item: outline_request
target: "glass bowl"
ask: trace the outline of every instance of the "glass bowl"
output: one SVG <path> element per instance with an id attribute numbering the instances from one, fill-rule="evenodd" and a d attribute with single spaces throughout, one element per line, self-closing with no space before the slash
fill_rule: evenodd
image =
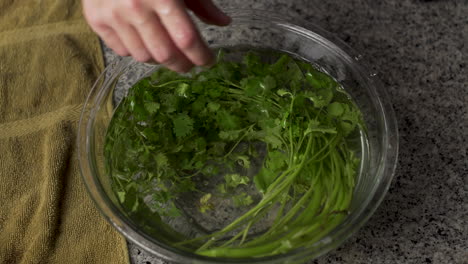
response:
<path id="1" fill-rule="evenodd" d="M 111 178 L 105 172 L 103 148 L 106 131 L 115 108 L 125 95 L 126 91 L 138 80 L 147 76 L 160 66 L 152 64 L 139 63 L 129 58 L 118 58 L 109 65 L 95 83 L 84 106 L 79 126 L 78 147 L 81 172 L 89 193 L 101 212 L 112 225 L 128 239 L 154 255 L 173 263 L 300 263 L 317 257 L 337 247 L 361 227 L 375 211 L 385 195 L 393 176 L 397 160 L 398 141 L 396 120 L 387 93 L 375 76 L 360 60 L 361 56 L 327 32 L 315 26 L 300 22 L 304 27 L 287 21 L 281 16 L 258 10 L 227 10 L 234 20 L 228 27 L 221 27 L 199 24 L 200 32 L 212 48 L 249 47 L 286 52 L 316 65 L 339 81 L 360 109 L 367 127 L 367 139 L 362 148 L 362 160 L 349 212 L 343 222 L 311 246 L 268 257 L 236 259 L 227 259 L 202 256 L 179 250 L 163 242 L 155 235 L 128 217 L 119 205 L 111 189 Z"/>

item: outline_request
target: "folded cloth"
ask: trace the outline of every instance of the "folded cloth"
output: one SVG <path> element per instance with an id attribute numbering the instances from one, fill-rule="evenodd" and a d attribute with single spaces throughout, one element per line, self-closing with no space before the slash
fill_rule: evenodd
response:
<path id="1" fill-rule="evenodd" d="M 128 253 L 125 240 L 102 217 L 88 196 L 79 173 L 76 150 L 77 125 L 80 111 L 87 94 L 103 68 L 103 61 L 98 39 L 90 30 L 83 19 L 79 0 L 0 0 L 0 263 L 110 263 L 114 264 L 129 263 Z"/>

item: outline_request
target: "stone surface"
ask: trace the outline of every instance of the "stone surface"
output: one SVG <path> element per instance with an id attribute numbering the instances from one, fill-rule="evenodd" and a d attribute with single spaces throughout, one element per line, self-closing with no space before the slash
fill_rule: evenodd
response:
<path id="1" fill-rule="evenodd" d="M 396 174 L 388 194 L 378 209 L 365 226 L 339 248 L 311 263 L 468 263 L 468 81 L 468 1 L 377 0 L 264 0 L 258 1 L 222 0 L 217 2 L 223 7 L 266 9 L 306 20 L 335 34 L 353 48 L 363 54 L 364 60 L 376 71 L 390 95 L 398 119 L 400 138 L 400 155 Z M 133 263 L 144 264 L 159 264 L 163 262 L 147 254 L 137 247 L 129 245 Z M 111 60 L 114 55 L 106 48 L 106 59 Z"/>

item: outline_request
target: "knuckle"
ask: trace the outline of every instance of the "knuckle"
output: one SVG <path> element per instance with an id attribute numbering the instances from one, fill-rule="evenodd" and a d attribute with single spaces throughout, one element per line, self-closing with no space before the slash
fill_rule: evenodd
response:
<path id="1" fill-rule="evenodd" d="M 177 37 L 177 43 L 180 48 L 184 50 L 190 49 L 196 45 L 197 41 L 197 37 L 195 33 L 191 31 L 190 31 L 179 34 Z"/>
<path id="2" fill-rule="evenodd" d="M 174 62 L 176 58 L 175 53 L 168 50 L 165 50 L 163 51 L 156 52 L 156 56 L 155 57 L 158 62 L 162 64 L 170 64 Z"/>
<path id="3" fill-rule="evenodd" d="M 115 40 L 111 40 L 111 42 L 109 43 L 106 42 L 111 49 L 117 54 L 121 56 L 128 56 L 129 54 L 129 53 L 125 47 L 116 41 Z"/>
<path id="4" fill-rule="evenodd" d="M 102 27 L 104 24 L 104 22 L 99 16 L 87 15 L 85 17 L 89 24 L 94 27 Z"/>
<path id="5" fill-rule="evenodd" d="M 174 0 L 154 0 L 154 1 L 156 5 L 161 7 L 173 5 Z"/>
<path id="6" fill-rule="evenodd" d="M 138 53 L 134 55 L 133 54 L 134 59 L 140 62 L 148 62 L 151 58 L 151 56 L 146 52 L 140 52 Z"/>
<path id="7" fill-rule="evenodd" d="M 130 55 L 129 54 L 129 53 L 126 49 L 122 48 L 114 48 L 116 49 L 112 49 L 119 55 L 122 56 L 122 57 Z"/>
<path id="8" fill-rule="evenodd" d="M 99 29 L 99 35 L 107 40 L 108 40 L 114 37 L 114 32 L 110 27 L 104 26 L 100 26 Z"/>
<path id="9" fill-rule="evenodd" d="M 91 25 L 95 26 L 99 26 L 104 22 L 101 17 L 101 16 L 97 10 L 91 9 L 85 9 L 83 13 L 85 18 L 88 22 Z"/>
<path id="10" fill-rule="evenodd" d="M 126 0 L 125 2 L 125 6 L 124 6 L 127 10 L 128 11 L 133 12 L 137 12 L 135 13 L 141 12 L 142 7 L 142 3 L 141 0 Z"/>
<path id="11" fill-rule="evenodd" d="M 174 12 L 177 7 L 177 6 L 174 0 L 155 0 L 154 2 L 156 7 L 159 14 L 164 15 L 168 15 Z"/>
<path id="12" fill-rule="evenodd" d="M 119 12 L 117 8 L 110 8 L 105 11 L 104 19 L 111 22 L 119 21 Z"/>

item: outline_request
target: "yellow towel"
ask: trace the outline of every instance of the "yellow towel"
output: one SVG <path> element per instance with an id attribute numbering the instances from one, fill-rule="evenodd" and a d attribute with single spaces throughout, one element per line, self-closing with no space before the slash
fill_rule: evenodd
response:
<path id="1" fill-rule="evenodd" d="M 80 109 L 93 83 L 103 68 L 102 56 L 97 37 L 91 32 L 82 18 L 80 0 L 0 0 L 0 263 L 10 264 L 15 263 L 108 263 L 117 264 L 129 262 L 125 240 L 101 216 L 88 196 L 80 176 L 76 154 L 76 133 Z"/>

